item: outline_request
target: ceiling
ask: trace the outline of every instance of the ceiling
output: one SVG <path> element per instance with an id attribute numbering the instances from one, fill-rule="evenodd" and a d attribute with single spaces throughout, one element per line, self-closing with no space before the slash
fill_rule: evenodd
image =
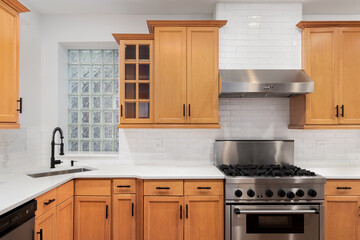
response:
<path id="1" fill-rule="evenodd" d="M 360 0 L 59 0 L 19 0 L 25 4 L 30 3 L 31 6 L 41 14 L 186 14 L 212 14 L 216 2 L 228 2 L 265 3 L 281 3 L 303 2 L 303 14 L 306 15 L 328 15 L 356 14 L 360 14 Z"/>

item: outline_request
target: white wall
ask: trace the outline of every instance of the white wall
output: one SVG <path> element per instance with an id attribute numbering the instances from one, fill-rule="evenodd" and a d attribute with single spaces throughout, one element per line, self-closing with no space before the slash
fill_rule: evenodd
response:
<path id="1" fill-rule="evenodd" d="M 33 11 L 20 17 L 20 92 L 24 99 L 24 113 L 21 117 L 22 130 L 0 130 L 0 168 L 25 163 L 33 164 L 42 156 L 42 164 L 48 164 L 51 130 L 58 125 L 66 127 L 64 117 L 66 106 L 65 93 L 61 90 L 66 84 L 66 49 L 81 46 L 88 48 L 92 46 L 117 46 L 110 33 L 147 33 L 146 19 L 210 19 L 212 16 L 145 16 L 141 15 L 131 16 L 100 15 L 92 16 L 39 16 Z M 296 163 L 304 167 L 319 166 L 349 166 L 360 165 L 360 131 L 353 130 L 317 131 L 287 130 L 289 119 L 289 106 L 288 99 L 238 99 L 230 100 L 222 99 L 220 103 L 220 117 L 221 129 L 137 129 L 119 130 L 120 149 L 118 162 L 131 162 L 149 164 L 157 164 L 161 163 L 177 165 L 209 164 L 213 162 L 213 143 L 215 139 L 263 139 L 282 138 L 295 140 Z M 294 25 L 303 18 L 301 4 L 218 4 L 213 15 L 216 19 L 228 19 L 228 24 L 220 30 L 220 68 L 300 68 L 301 52 L 300 33 Z M 303 16 L 307 20 L 330 20 L 323 16 Z M 158 143 L 163 143 L 163 149 L 155 148 Z M 332 17 L 337 18 L 347 20 L 342 16 Z"/>
<path id="2" fill-rule="evenodd" d="M 41 91 L 40 76 L 40 16 L 33 9 L 30 13 L 22 13 L 20 16 L 20 27 L 19 32 L 20 36 L 19 63 L 19 75 L 20 89 L 19 94 L 23 99 L 23 112 L 20 116 L 21 130 L 0 130 L 0 169 L 6 167 L 14 167 L 18 165 L 30 165 L 35 164 L 41 159 L 41 135 L 40 131 L 41 121 L 41 100 L 40 95 Z"/>
<path id="3" fill-rule="evenodd" d="M 360 19 L 360 15 L 303 15 L 303 20 L 306 21 L 359 21 Z"/>

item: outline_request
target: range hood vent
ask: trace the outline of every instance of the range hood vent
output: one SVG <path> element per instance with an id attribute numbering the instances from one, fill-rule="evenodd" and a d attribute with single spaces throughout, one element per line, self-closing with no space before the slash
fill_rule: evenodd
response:
<path id="1" fill-rule="evenodd" d="M 225 70 L 218 70 L 221 78 L 221 89 L 220 98 L 286 98 L 295 96 L 314 92 L 314 81 L 302 70 L 286 70 L 288 69 L 280 70 L 237 70 L 223 69 Z"/>

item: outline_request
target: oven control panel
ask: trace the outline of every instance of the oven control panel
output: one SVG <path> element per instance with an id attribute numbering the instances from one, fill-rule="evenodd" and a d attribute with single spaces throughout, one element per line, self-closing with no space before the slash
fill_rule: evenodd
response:
<path id="1" fill-rule="evenodd" d="M 273 186 L 265 184 L 237 184 L 226 184 L 226 199 L 228 200 L 232 199 L 233 200 L 279 200 L 287 201 L 306 200 L 324 200 L 324 186 L 321 184 L 304 184 L 300 185 L 296 184 L 287 184 L 277 185 Z"/>

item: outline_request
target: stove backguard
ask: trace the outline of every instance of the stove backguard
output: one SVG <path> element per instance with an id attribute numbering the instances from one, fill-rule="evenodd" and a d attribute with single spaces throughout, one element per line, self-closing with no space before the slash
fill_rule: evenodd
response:
<path id="1" fill-rule="evenodd" d="M 216 140 L 215 145 L 215 164 L 218 166 L 222 164 L 233 165 L 239 164 L 243 165 L 252 164 L 262 165 L 273 164 L 294 164 L 294 140 Z"/>

